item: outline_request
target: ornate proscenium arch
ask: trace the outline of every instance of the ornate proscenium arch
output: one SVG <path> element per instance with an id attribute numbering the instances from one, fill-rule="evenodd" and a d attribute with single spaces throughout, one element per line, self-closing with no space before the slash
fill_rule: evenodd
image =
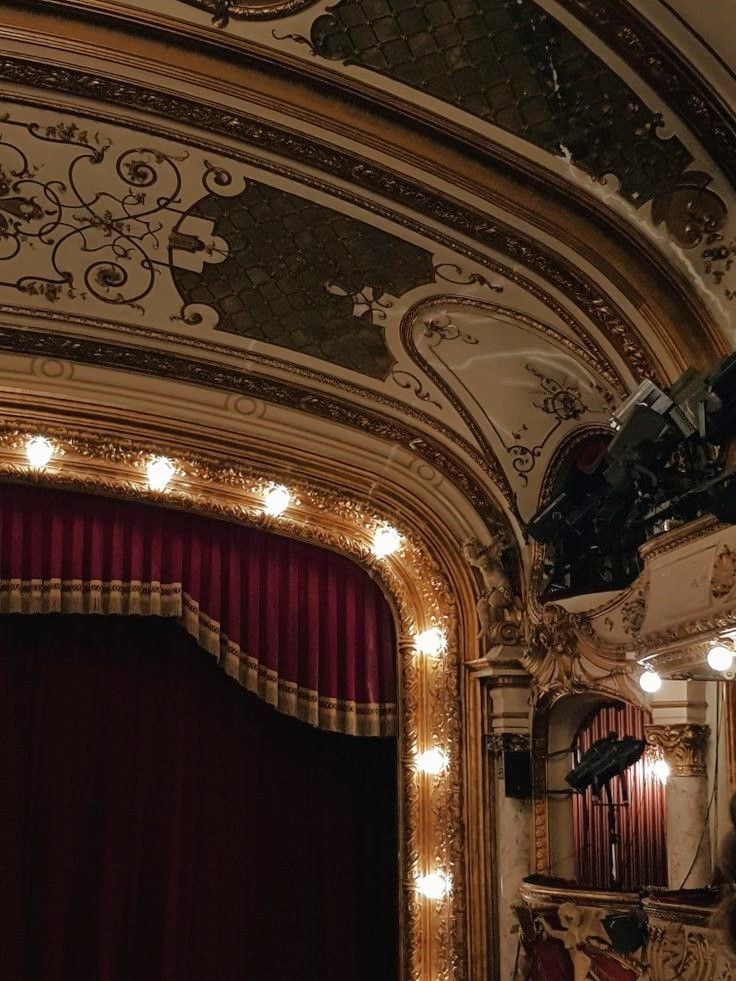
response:
<path id="1" fill-rule="evenodd" d="M 408 977 L 466 977 L 467 939 L 465 912 L 466 868 L 463 821 L 463 743 L 459 710 L 460 661 L 463 648 L 463 592 L 453 580 L 454 574 L 437 563 L 404 511 L 400 525 L 404 534 L 399 554 L 377 561 L 371 551 L 372 532 L 396 517 L 341 487 L 329 487 L 325 479 L 295 481 L 277 460 L 271 466 L 250 464 L 158 443 L 157 448 L 170 452 L 177 464 L 177 477 L 168 491 L 154 494 L 146 486 L 145 465 L 151 454 L 144 443 L 55 428 L 52 422 L 42 424 L 54 446 L 54 458 L 44 470 L 35 470 L 25 461 L 24 448 L 30 432 L 21 421 L 6 421 L 0 435 L 0 478 L 155 503 L 266 529 L 342 552 L 359 562 L 382 584 L 396 617 L 398 644 L 402 851 L 403 969 Z M 294 495 L 294 506 L 277 519 L 270 518 L 263 509 L 263 494 L 273 480 L 288 479 Z M 417 753 L 436 746 L 448 753 L 448 767 L 439 777 L 425 777 L 414 765 Z M 418 877 L 438 871 L 447 876 L 449 890 L 442 903 L 429 904 L 417 890 Z M 441 630 L 447 643 L 439 658 L 422 657 L 415 650 L 415 635 L 432 626 Z M 5 598 L 15 595 L 13 610 L 33 612 L 34 584 L 9 583 Z"/>

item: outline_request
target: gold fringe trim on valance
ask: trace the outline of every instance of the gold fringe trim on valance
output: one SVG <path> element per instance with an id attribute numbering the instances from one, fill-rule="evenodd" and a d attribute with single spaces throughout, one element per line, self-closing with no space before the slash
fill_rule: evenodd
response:
<path id="1" fill-rule="evenodd" d="M 242 686 L 282 712 L 322 729 L 360 736 L 392 736 L 396 734 L 396 707 L 394 703 L 380 704 L 368 704 L 321 696 L 316 692 L 280 678 L 277 673 L 242 651 L 239 645 L 222 634 L 220 624 L 201 611 L 196 600 L 184 592 L 183 597 L 183 610 L 180 622 L 201 647 L 217 658 L 226 672 Z"/>
<path id="2" fill-rule="evenodd" d="M 320 696 L 316 692 L 280 678 L 277 673 L 243 652 L 239 645 L 222 633 L 220 624 L 202 611 L 194 598 L 183 592 L 180 584 L 170 584 L 114 581 L 110 582 L 50 579 L 0 579 L 0 613 L 41 614 L 47 613 L 160 616 L 176 618 L 202 648 L 217 658 L 225 671 L 241 685 L 281 712 L 323 729 L 361 736 L 393 736 L 396 731 L 396 704 L 367 704 Z"/>
<path id="3" fill-rule="evenodd" d="M 158 582 L 87 581 L 52 579 L 6 579 L 0 580 L 0 613 L 43 614 L 49 613 L 84 614 L 134 614 L 147 616 L 180 617 L 182 609 L 182 593 L 180 584 L 162 584 Z"/>

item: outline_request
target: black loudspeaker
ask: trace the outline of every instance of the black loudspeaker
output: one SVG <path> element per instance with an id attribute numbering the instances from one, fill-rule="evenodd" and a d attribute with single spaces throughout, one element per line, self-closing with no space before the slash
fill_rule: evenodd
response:
<path id="1" fill-rule="evenodd" d="M 527 750 L 518 751 L 514 750 L 504 751 L 504 766 L 505 796 L 512 798 L 527 799 L 532 797 L 531 753 Z"/>
<path id="2" fill-rule="evenodd" d="M 611 914 L 605 917 L 602 922 L 610 938 L 613 949 L 619 954 L 631 954 L 643 947 L 646 941 L 646 927 L 640 916 L 635 913 L 630 914 Z"/>

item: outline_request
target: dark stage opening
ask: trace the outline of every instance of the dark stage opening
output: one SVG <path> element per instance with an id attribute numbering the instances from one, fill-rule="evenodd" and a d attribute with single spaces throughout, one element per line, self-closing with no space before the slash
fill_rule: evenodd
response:
<path id="1" fill-rule="evenodd" d="M 0 977 L 15 981 L 386 981 L 397 976 L 397 784 L 395 739 L 359 738 L 320 731 L 279 713 L 240 687 L 171 620 L 135 616 L 0 615 L 0 892 L 4 932 L 0 948 Z"/>

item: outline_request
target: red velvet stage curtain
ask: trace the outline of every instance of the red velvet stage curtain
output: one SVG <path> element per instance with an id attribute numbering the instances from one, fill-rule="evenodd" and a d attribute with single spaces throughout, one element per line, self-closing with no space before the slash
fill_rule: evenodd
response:
<path id="1" fill-rule="evenodd" d="M 391 612 L 379 586 L 355 563 L 328 550 L 250 528 L 162 508 L 52 490 L 0 484 L 0 612 L 63 612 L 146 613 L 179 617 L 188 632 L 245 687 L 281 710 L 323 728 L 362 735 L 389 735 L 395 731 L 395 641 Z"/>
<path id="2" fill-rule="evenodd" d="M 665 845 L 665 789 L 645 756 L 620 779 L 615 777 L 611 784 L 614 802 L 618 804 L 623 800 L 622 778 L 628 782 L 629 806 L 616 808 L 623 889 L 634 890 L 641 886 L 667 886 L 667 865 Z M 579 884 L 598 889 L 612 889 L 607 808 L 593 803 L 592 788 L 573 797 L 574 844 L 576 849 L 577 879 Z M 644 727 L 649 721 L 649 715 L 644 709 L 628 704 L 611 704 L 599 708 L 582 723 L 574 742 L 574 750 L 582 754 L 598 739 L 606 737 L 611 732 L 644 739 Z"/>
<path id="3" fill-rule="evenodd" d="M 397 939 L 396 742 L 323 732 L 278 713 L 234 684 L 174 621 L 130 616 L 4 616 L 0 616 L 0 978 L 9 981 L 388 981 L 396 976 Z"/>

